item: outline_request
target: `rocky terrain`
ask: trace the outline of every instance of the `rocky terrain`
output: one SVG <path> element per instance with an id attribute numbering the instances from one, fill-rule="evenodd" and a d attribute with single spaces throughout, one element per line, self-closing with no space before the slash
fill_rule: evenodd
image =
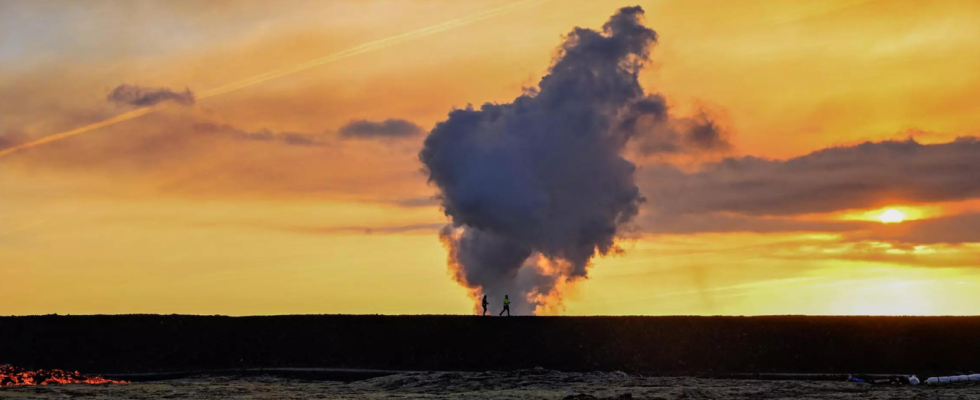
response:
<path id="1" fill-rule="evenodd" d="M 248 317 L 161 315 L 125 315 L 121 316 L 54 316 L 0 317 L 0 362 L 28 370 L 61 369 L 91 376 L 130 381 L 126 384 L 16 386 L 0 388 L 0 398 L 90 398 L 284 399 L 295 398 L 366 399 L 393 398 L 542 399 L 844 399 L 939 399 L 980 398 L 980 386 L 966 383 L 940 387 L 873 385 L 845 381 L 849 374 L 916 374 L 920 377 L 969 373 L 980 366 L 980 317 L 570 317 L 358 316 L 328 315 Z"/>
<path id="2" fill-rule="evenodd" d="M 72 398 L 101 399 L 309 399 L 377 399 L 390 398 L 413 399 L 451 398 L 480 399 L 553 399 L 576 400 L 611 399 L 727 399 L 939 399 L 980 398 L 980 386 L 967 384 L 938 387 L 873 385 L 838 381 L 750 380 L 738 379 L 712 379 L 681 377 L 643 377 L 620 372 L 566 373 L 540 369 L 505 372 L 422 372 L 404 373 L 351 382 L 301 380 L 270 376 L 237 377 L 233 376 L 202 376 L 171 380 L 109 385 L 76 385 L 13 387 L 0 389 L 0 399 L 55 399 Z"/>

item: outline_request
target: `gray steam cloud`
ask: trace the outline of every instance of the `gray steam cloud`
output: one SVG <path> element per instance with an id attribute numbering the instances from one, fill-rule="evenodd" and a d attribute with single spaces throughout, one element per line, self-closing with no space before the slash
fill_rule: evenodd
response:
<path id="1" fill-rule="evenodd" d="M 720 129 L 716 122 L 703 115 L 697 119 L 691 121 L 683 132 L 683 138 L 684 142 L 693 148 L 699 150 L 707 151 L 714 150 L 728 150 L 731 146 L 729 142 L 724 138 L 724 134 Z"/>
<path id="2" fill-rule="evenodd" d="M 668 119 L 662 97 L 658 95 L 653 95 L 633 106 L 640 106 L 639 111 L 635 110 L 626 117 L 623 123 L 633 131 L 642 133 L 635 138 L 637 149 L 643 154 L 668 154 L 721 152 L 730 150 L 731 146 L 727 139 L 727 135 L 716 122 L 703 113 L 696 118 L 672 118 Z"/>
<path id="3" fill-rule="evenodd" d="M 170 101 L 185 105 L 192 105 L 195 101 L 194 94 L 188 89 L 182 92 L 175 92 L 168 88 L 146 88 L 134 85 L 122 84 L 115 88 L 108 94 L 107 99 L 112 102 L 131 105 L 138 107 L 143 107 L 152 106 L 163 102 Z"/>
<path id="4" fill-rule="evenodd" d="M 923 145 L 912 139 L 905 141 L 868 142 L 854 146 L 830 148 L 787 160 L 767 160 L 754 157 L 730 158 L 703 166 L 699 172 L 687 173 L 668 165 L 644 167 L 641 180 L 655 214 L 664 216 L 699 215 L 722 212 L 758 216 L 764 215 L 781 216 L 879 207 L 891 204 L 957 201 L 980 197 L 980 141 L 976 138 L 961 138 L 949 143 Z"/>
<path id="5" fill-rule="evenodd" d="M 411 121 L 400 119 L 387 119 L 380 122 L 376 122 L 365 120 L 354 120 L 341 127 L 339 131 L 342 137 L 349 138 L 405 138 L 417 136 L 423 133 L 423 129 Z"/>
<path id="6" fill-rule="evenodd" d="M 631 139 L 656 140 L 681 148 L 687 140 L 712 147 L 716 141 L 706 131 L 689 134 L 665 127 L 671 124 L 665 99 L 658 95 L 646 95 L 637 77 L 658 35 L 641 23 L 642 7 L 628 7 L 618 10 L 599 31 L 577 28 L 569 33 L 549 71 L 536 87 L 509 103 L 454 110 L 430 132 L 419 155 L 430 182 L 436 186 L 446 215 L 452 218 L 452 224 L 443 229 L 440 236 L 449 251 L 449 263 L 456 280 L 476 294 L 486 293 L 496 308 L 505 294 L 509 294 L 514 312 L 529 313 L 544 307 L 560 306 L 561 284 L 585 278 L 593 256 L 618 251 L 615 240 L 622 227 L 632 221 L 644 200 L 634 180 L 635 165 L 621 155 Z M 652 138 L 668 131 L 678 135 L 680 139 Z"/>

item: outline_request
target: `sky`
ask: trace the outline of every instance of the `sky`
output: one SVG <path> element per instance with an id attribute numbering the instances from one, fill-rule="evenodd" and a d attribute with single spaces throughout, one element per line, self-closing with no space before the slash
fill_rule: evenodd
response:
<path id="1" fill-rule="evenodd" d="M 453 192 L 420 159 L 420 151 L 468 107 L 544 101 L 549 92 L 542 78 L 561 76 L 553 67 L 570 58 L 585 31 L 612 37 L 602 26 L 623 6 L 642 6 L 642 23 L 657 34 L 634 79 L 669 110 L 670 123 L 640 124 L 617 154 L 636 166 L 632 176 L 642 198 L 636 213 L 615 226 L 615 246 L 593 252 L 581 269 L 560 276 L 553 291 L 532 310 L 559 315 L 713 315 L 816 314 L 959 315 L 980 313 L 980 27 L 980 4 L 969 1 L 655 1 L 338 0 L 334 1 L 41 1 L 0 1 L 0 314 L 186 313 L 191 314 L 468 314 L 474 312 L 477 294 L 460 279 L 443 227 L 464 218 L 452 212 Z M 711 145 L 656 141 L 710 126 Z"/>

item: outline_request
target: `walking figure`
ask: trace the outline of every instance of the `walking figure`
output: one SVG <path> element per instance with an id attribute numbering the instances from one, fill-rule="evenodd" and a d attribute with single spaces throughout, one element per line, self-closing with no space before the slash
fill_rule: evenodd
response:
<path id="1" fill-rule="evenodd" d="M 483 314 L 481 314 L 485 316 L 487 312 L 489 303 L 486 295 L 484 295 L 482 300 Z"/>
<path id="2" fill-rule="evenodd" d="M 505 311 L 509 317 L 510 316 L 510 312 L 509 307 L 510 302 L 508 297 L 506 294 L 503 301 L 503 309 L 499 315 L 500 316 L 502 316 Z"/>

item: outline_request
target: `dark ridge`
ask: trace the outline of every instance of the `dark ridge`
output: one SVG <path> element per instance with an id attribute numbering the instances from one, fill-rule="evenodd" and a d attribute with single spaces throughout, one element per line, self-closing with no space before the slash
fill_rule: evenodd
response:
<path id="1" fill-rule="evenodd" d="M 314 368 L 318 369 L 482 371 L 528 369 L 536 367 L 565 371 L 620 371 L 652 375 L 738 376 L 774 374 L 914 373 L 924 374 L 965 373 L 977 368 L 980 351 L 980 317 L 820 317 L 798 316 L 747 317 L 528 317 L 307 315 L 256 317 L 125 315 L 117 316 L 46 316 L 0 317 L 0 363 L 27 368 L 58 368 L 93 373 L 136 374 L 181 371 Z"/>

